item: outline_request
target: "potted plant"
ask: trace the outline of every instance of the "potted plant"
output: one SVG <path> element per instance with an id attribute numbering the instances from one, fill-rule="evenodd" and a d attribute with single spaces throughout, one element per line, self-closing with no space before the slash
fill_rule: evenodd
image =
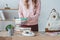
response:
<path id="1" fill-rule="evenodd" d="M 14 26 L 10 24 L 6 26 L 6 31 L 8 31 L 8 33 L 11 37 L 13 35 L 14 31 Z"/>

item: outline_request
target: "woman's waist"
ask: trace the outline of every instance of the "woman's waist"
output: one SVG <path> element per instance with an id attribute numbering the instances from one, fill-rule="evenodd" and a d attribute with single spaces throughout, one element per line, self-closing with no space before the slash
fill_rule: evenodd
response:
<path id="1" fill-rule="evenodd" d="M 24 25 L 34 25 L 39 24 L 37 22 L 35 23 L 27 23 Z"/>
<path id="2" fill-rule="evenodd" d="M 34 24 L 36 25 L 20 25 L 23 27 L 27 27 L 38 26 L 38 24 Z"/>
<path id="3" fill-rule="evenodd" d="M 38 24 L 38 19 L 34 19 L 36 20 L 28 20 L 24 22 L 23 21 L 23 25 L 33 25 Z"/>
<path id="4" fill-rule="evenodd" d="M 27 22 L 22 25 L 34 25 L 38 24 L 38 21 L 27 21 Z"/>

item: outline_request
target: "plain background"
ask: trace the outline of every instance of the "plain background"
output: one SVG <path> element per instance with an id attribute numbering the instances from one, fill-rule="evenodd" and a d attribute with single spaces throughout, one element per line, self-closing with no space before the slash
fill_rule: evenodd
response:
<path id="1" fill-rule="evenodd" d="M 41 11 L 39 19 L 39 31 L 45 31 L 46 24 L 48 20 L 51 10 L 54 8 L 56 9 L 56 11 L 60 13 L 60 0 L 41 0 Z"/>

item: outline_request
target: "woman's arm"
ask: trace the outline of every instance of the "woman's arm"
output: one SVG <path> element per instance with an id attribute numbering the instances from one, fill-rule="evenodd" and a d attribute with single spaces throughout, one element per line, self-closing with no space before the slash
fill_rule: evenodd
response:
<path id="1" fill-rule="evenodd" d="M 33 15 L 29 16 L 33 19 L 39 18 L 38 17 L 40 14 L 41 4 L 40 0 L 38 0 L 37 3 L 37 5 L 35 14 L 35 16 L 33 12 Z"/>
<path id="2" fill-rule="evenodd" d="M 19 17 L 19 18 L 23 18 L 23 13 L 22 8 L 22 4 L 21 0 L 20 0 L 19 7 L 18 13 Z"/>
<path id="3" fill-rule="evenodd" d="M 19 9 L 18 12 L 19 18 L 23 18 L 23 13 L 21 7 L 19 5 Z"/>

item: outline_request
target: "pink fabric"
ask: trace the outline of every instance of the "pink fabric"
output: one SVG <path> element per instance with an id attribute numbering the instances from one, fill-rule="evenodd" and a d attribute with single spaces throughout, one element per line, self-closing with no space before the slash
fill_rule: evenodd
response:
<path id="1" fill-rule="evenodd" d="M 38 18 L 40 14 L 40 8 L 41 8 L 40 4 L 41 4 L 40 0 L 37 1 L 37 8 L 35 9 L 33 9 L 32 0 L 29 0 L 29 5 L 30 5 L 29 9 L 26 9 L 24 5 L 24 1 L 22 0 L 20 0 L 19 7 L 19 12 L 18 13 L 20 18 L 28 18 L 28 19 L 24 25 L 33 25 L 38 24 Z M 34 16 L 35 11 L 36 9 L 36 14 Z"/>

